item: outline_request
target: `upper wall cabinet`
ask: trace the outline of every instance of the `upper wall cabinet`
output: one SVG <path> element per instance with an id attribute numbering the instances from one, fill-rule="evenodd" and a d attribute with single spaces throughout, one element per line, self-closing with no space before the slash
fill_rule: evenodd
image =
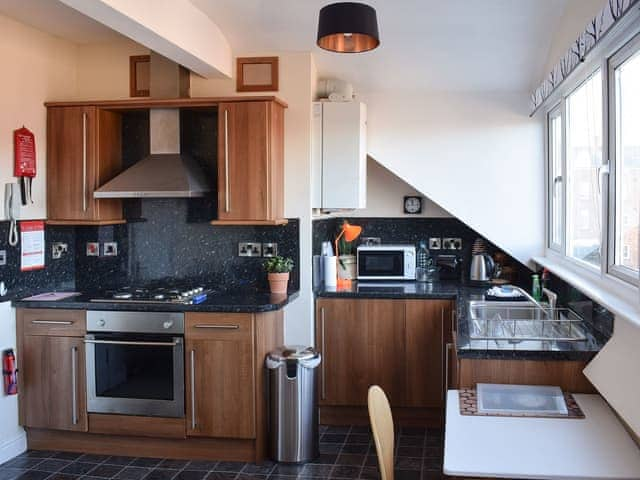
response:
<path id="1" fill-rule="evenodd" d="M 313 200 L 312 207 L 326 210 L 366 208 L 366 105 L 358 102 L 316 102 L 313 106 Z"/>
<path id="2" fill-rule="evenodd" d="M 123 222 L 121 202 L 115 199 L 98 200 L 93 198 L 93 191 L 121 170 L 121 117 L 119 113 L 98 108 L 94 106 L 65 106 L 63 107 L 49 107 L 47 113 L 47 215 L 49 223 L 58 224 L 96 225 L 119 223 Z"/>
<path id="3" fill-rule="evenodd" d="M 211 223 L 220 225 L 249 224 L 277 225 L 286 223 L 284 216 L 284 108 L 280 103 L 273 101 L 236 102 L 220 103 L 218 107 L 218 219 Z"/>

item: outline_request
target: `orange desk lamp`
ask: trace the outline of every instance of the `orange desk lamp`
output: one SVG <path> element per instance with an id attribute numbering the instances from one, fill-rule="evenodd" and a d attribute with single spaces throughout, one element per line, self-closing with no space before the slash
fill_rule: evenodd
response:
<path id="1" fill-rule="evenodd" d="M 337 259 L 339 262 L 339 240 L 344 236 L 345 240 L 349 242 L 353 241 L 359 237 L 362 231 L 362 227 L 350 224 L 345 220 L 343 223 L 341 231 L 335 240 L 335 250 Z M 338 279 L 338 285 L 350 284 L 350 280 L 344 280 Z"/>

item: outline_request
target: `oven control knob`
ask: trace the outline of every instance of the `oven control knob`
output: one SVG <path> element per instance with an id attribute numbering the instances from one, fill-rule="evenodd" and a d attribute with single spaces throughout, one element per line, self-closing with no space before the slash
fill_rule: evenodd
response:
<path id="1" fill-rule="evenodd" d="M 106 325 L 106 321 L 103 319 L 99 319 L 97 323 L 98 326 L 100 327 L 104 327 Z"/>
<path id="2" fill-rule="evenodd" d="M 174 326 L 174 322 L 170 320 L 171 321 L 165 321 L 163 324 L 163 328 L 165 329 L 169 329 Z"/>

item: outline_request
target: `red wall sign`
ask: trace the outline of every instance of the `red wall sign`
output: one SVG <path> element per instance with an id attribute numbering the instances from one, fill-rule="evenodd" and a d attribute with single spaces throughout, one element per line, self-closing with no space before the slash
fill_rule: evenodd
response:
<path id="1" fill-rule="evenodd" d="M 24 127 L 23 127 L 14 131 L 14 154 L 15 158 L 14 171 L 14 176 L 19 177 L 35 177 L 36 173 L 36 162 L 35 139 L 34 135 L 31 131 Z"/>

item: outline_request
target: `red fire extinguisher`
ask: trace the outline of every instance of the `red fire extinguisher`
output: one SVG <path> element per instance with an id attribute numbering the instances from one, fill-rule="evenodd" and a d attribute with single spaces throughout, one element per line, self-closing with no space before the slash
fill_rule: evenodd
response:
<path id="1" fill-rule="evenodd" d="M 17 375 L 18 371 L 16 367 L 15 355 L 12 349 L 8 349 L 3 352 L 3 368 L 4 388 L 6 395 L 14 395 L 18 393 Z"/>

